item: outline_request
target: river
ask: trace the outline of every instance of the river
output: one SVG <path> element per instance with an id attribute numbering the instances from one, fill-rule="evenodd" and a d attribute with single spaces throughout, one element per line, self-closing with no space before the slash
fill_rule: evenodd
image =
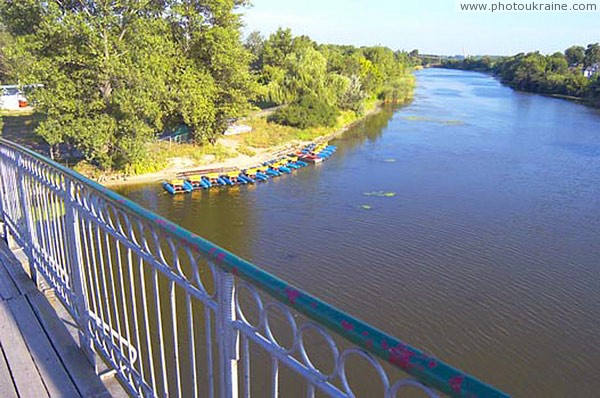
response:
<path id="1" fill-rule="evenodd" d="M 324 163 L 256 186 L 215 189 L 171 198 L 158 184 L 120 187 L 117 191 L 154 211 L 211 240 L 305 290 L 450 363 L 517 397 L 595 397 L 600 389 L 600 129 L 600 112 L 568 101 L 513 91 L 489 76 L 471 72 L 431 69 L 418 72 L 415 98 L 411 105 L 395 110 L 388 109 L 364 121 L 332 143 L 340 147 L 333 157 Z"/>

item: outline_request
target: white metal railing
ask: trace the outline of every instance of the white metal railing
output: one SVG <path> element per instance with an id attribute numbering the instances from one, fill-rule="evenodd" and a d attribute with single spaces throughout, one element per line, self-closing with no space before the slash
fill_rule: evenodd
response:
<path id="1" fill-rule="evenodd" d="M 129 393 L 136 396 L 161 397 L 315 396 L 350 397 L 365 393 L 369 396 L 397 397 L 401 391 L 420 391 L 421 396 L 437 397 L 439 393 L 463 397 L 503 397 L 507 395 L 292 286 L 209 242 L 119 196 L 113 192 L 44 157 L 4 140 L 0 140 L 1 213 L 6 230 L 24 249 L 30 261 L 32 279 L 43 277 L 55 290 L 57 295 L 78 323 L 80 343 L 91 362 L 97 352 L 110 364 Z"/>

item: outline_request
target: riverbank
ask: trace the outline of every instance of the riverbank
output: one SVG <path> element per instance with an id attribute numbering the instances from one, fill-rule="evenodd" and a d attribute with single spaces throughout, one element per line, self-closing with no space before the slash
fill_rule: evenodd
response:
<path id="1" fill-rule="evenodd" d="M 93 178 L 103 185 L 109 187 L 152 183 L 172 179 L 184 174 L 200 174 L 219 169 L 242 169 L 250 168 L 287 153 L 293 152 L 313 142 L 329 141 L 343 134 L 355 125 L 361 122 L 367 118 L 380 112 L 385 105 L 382 101 L 375 100 L 367 102 L 365 113 L 361 116 L 357 116 L 352 112 L 342 112 L 335 126 L 302 130 L 267 122 L 266 117 L 262 115 L 245 119 L 243 123 L 253 128 L 251 132 L 233 136 L 222 136 L 217 143 L 225 154 L 224 158 L 218 159 L 213 155 L 204 156 L 199 162 L 185 156 L 169 158 L 167 167 L 161 171 L 131 176 L 103 175 Z M 405 104 L 412 100 L 412 92 L 400 101 Z"/>
<path id="2" fill-rule="evenodd" d="M 362 116 L 351 116 L 350 112 L 341 113 L 335 126 L 327 128 L 323 127 L 302 131 L 289 127 L 267 123 L 265 115 L 259 115 L 250 119 L 245 119 L 244 123 L 252 127 L 252 132 L 231 136 L 221 137 L 218 142 L 225 154 L 224 159 L 218 159 L 213 155 L 206 155 L 198 161 L 188 157 L 175 157 L 168 159 L 168 166 L 161 171 L 131 176 L 103 175 L 93 178 L 103 185 L 109 187 L 128 185 L 153 183 L 175 178 L 179 175 L 192 173 L 198 174 L 217 169 L 243 169 L 255 166 L 287 153 L 293 152 L 313 142 L 327 141 L 341 135 L 353 126 L 372 115 L 379 113 L 384 105 L 381 101 L 370 101 L 365 112 Z M 409 97 L 404 102 L 411 101 Z M 228 158 L 227 154 L 233 155 Z"/>

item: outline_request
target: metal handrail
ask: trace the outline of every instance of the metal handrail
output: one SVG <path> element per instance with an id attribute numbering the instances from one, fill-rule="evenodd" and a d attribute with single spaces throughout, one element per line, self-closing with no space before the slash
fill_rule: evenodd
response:
<path id="1" fill-rule="evenodd" d="M 81 187 L 91 192 L 88 201 L 100 200 L 110 204 L 114 209 L 149 223 L 158 231 L 191 252 L 200 255 L 217 271 L 216 315 L 215 321 L 226 337 L 218 337 L 222 365 L 220 382 L 226 385 L 237 384 L 237 365 L 228 366 L 226 358 L 234 362 L 240 358 L 234 351 L 239 343 L 239 333 L 257 343 L 270 344 L 264 336 L 258 336 L 257 329 L 244 322 L 235 293 L 236 288 L 263 291 L 287 307 L 281 311 L 285 313 L 289 308 L 299 312 L 312 321 L 317 329 L 324 327 L 356 345 L 353 351 L 344 352 L 338 359 L 343 366 L 350 353 L 377 357 L 417 379 L 404 384 L 418 383 L 426 392 L 429 387 L 453 397 L 507 397 L 508 395 L 457 369 L 348 314 L 269 273 L 207 240 L 152 212 L 66 167 L 30 150 L 0 138 L 0 162 L 4 191 L 9 190 L 10 179 L 28 179 L 30 185 L 42 184 L 50 191 L 59 194 L 65 203 L 67 224 L 79 225 L 78 217 L 84 215 L 91 220 L 95 217 L 101 220 L 103 216 L 89 211 L 94 205 L 76 198 Z M 98 320 L 99 314 L 88 314 L 90 297 L 86 297 L 83 304 L 71 306 L 82 328 L 82 344 L 88 344 L 106 356 L 119 347 L 121 336 L 112 344 L 98 344 L 104 332 L 90 328 L 90 319 Z M 21 215 L 9 214 L 10 203 L 2 203 L 2 212 L 10 233 L 18 235 L 16 219 L 32 228 L 33 223 L 25 205 L 34 199 L 22 198 Z M 86 280 L 94 277 L 81 274 L 68 277 L 83 280 L 61 299 L 71 302 L 76 295 L 91 295 L 86 290 Z M 127 241 L 126 225 L 113 226 L 112 234 L 127 250 L 138 246 Z M 85 262 L 83 251 L 79 249 L 64 250 L 73 270 L 79 267 L 74 265 Z M 203 293 L 175 275 L 171 280 L 196 298 Z M 158 394 L 148 390 L 150 382 L 142 388 L 139 380 L 128 388 L 136 394 Z M 48 177 L 46 171 L 30 172 L 35 166 L 22 166 L 28 162 L 33 162 L 58 173 Z M 237 386 L 221 386 L 219 391 L 226 396 L 237 396 Z M 343 385 L 339 391 L 348 391 L 345 373 L 340 371 L 337 376 Z M 140 250 L 141 261 L 156 261 L 144 251 Z M 393 397 L 401 385 L 397 383 L 388 389 Z M 42 270 L 49 267 L 38 260 L 32 262 Z M 271 354 L 282 360 L 281 350 L 270 350 Z M 310 384 L 324 389 L 317 376 Z M 21 243 L 27 246 L 26 237 L 19 236 Z M 165 269 L 155 266 L 155 271 L 165 273 Z M 227 314 L 218 316 L 221 306 Z M 112 364 L 117 368 L 122 368 L 122 364 Z M 122 379 L 132 376 L 120 374 Z M 303 347 L 298 351 L 304 356 Z M 113 320 L 119 322 L 119 314 Z M 109 336 L 117 332 L 111 329 Z M 28 251 L 33 256 L 33 247 Z M 102 330 L 108 325 L 103 322 Z M 120 353 L 123 358 L 128 353 Z"/>

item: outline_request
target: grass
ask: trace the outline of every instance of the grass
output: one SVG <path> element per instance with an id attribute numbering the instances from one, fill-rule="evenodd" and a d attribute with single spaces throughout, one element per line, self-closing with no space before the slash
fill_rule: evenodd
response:
<path id="1" fill-rule="evenodd" d="M 251 157 L 256 155 L 256 151 L 250 147 L 239 147 L 235 150 L 237 150 L 237 152 L 243 155 L 249 156 Z"/>
<path id="2" fill-rule="evenodd" d="M 0 115 L 3 120 L 2 136 L 9 140 L 41 153 L 48 154 L 48 146 L 42 138 L 35 133 L 35 129 L 37 126 L 41 117 L 39 114 L 36 114 L 32 111 L 20 111 L 0 110 Z"/>
<path id="3" fill-rule="evenodd" d="M 270 148 L 300 141 L 311 141 L 323 136 L 327 136 L 332 134 L 350 124 L 361 118 L 352 111 L 341 111 L 334 125 L 327 127 L 317 127 L 305 129 L 299 129 L 268 122 L 265 117 L 257 117 L 246 119 L 244 123 L 252 127 L 252 131 L 241 136 L 235 138 L 240 144 L 238 152 L 242 152 L 243 148 Z M 367 112 L 375 109 L 378 103 L 377 99 L 369 99 L 364 106 Z"/>
<path id="4" fill-rule="evenodd" d="M 9 117 L 28 116 L 32 115 L 35 113 L 33 109 L 21 110 L 12 110 L 0 109 L 0 116 L 3 117 Z"/>
<path id="5" fill-rule="evenodd" d="M 125 175 L 137 175 L 161 171 L 169 166 L 169 161 L 176 158 L 181 158 L 190 159 L 196 165 L 203 165 L 218 162 L 237 156 L 237 152 L 218 143 L 214 145 L 206 144 L 202 145 L 192 144 L 174 144 L 166 142 L 156 142 L 148 144 L 148 157 L 140 164 L 135 163 L 127 166 L 125 170 Z"/>

